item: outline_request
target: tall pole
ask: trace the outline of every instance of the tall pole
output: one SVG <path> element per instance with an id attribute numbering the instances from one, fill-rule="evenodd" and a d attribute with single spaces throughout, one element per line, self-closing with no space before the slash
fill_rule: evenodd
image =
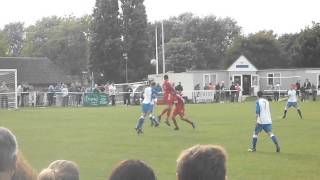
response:
<path id="1" fill-rule="evenodd" d="M 163 20 L 162 23 L 162 51 L 163 65 L 163 73 L 164 75 L 166 71 L 165 70 L 165 54 L 164 39 L 164 33 Z"/>
<path id="2" fill-rule="evenodd" d="M 155 45 L 156 49 L 155 47 L 156 53 L 156 74 L 159 74 L 159 66 L 158 51 L 158 45 L 157 30 L 157 25 L 155 24 L 156 25 L 155 28 L 155 33 L 156 47 Z"/>

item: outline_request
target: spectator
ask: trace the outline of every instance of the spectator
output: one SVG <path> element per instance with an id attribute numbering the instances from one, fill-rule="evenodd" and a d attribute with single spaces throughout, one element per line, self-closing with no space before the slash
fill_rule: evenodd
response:
<path id="1" fill-rule="evenodd" d="M 23 90 L 22 86 L 20 83 L 17 88 L 17 104 L 20 108 L 21 104 L 21 102 L 22 98 L 21 98 Z"/>
<path id="2" fill-rule="evenodd" d="M 156 180 L 156 177 L 154 172 L 153 169 L 144 162 L 140 160 L 123 160 L 125 161 L 121 161 L 113 170 L 110 177 L 109 176 L 109 180 Z"/>
<path id="3" fill-rule="evenodd" d="M 196 84 L 194 88 L 194 90 L 200 90 L 200 84 Z"/>
<path id="4" fill-rule="evenodd" d="M 8 94 L 5 93 L 9 93 L 9 88 L 7 86 L 5 81 L 2 81 L 0 88 L 0 94 L 1 108 L 6 109 L 8 109 Z"/>
<path id="5" fill-rule="evenodd" d="M 19 151 L 17 155 L 17 163 L 15 173 L 13 175 L 11 180 L 35 180 L 37 175 L 36 174 L 34 170 L 29 164 L 26 160 L 21 152 Z"/>
<path id="6" fill-rule="evenodd" d="M 232 102 L 236 101 L 235 100 L 236 89 L 233 81 L 230 87 L 231 103 Z"/>
<path id="7" fill-rule="evenodd" d="M 109 87 L 109 95 L 111 98 L 112 106 L 115 106 L 117 104 L 115 102 L 116 88 L 114 84 L 115 83 L 111 83 L 111 85 Z"/>
<path id="8" fill-rule="evenodd" d="M 301 84 L 300 86 L 300 81 L 299 79 L 296 83 L 296 88 L 297 96 L 299 96 L 300 92 Z"/>
<path id="9" fill-rule="evenodd" d="M 309 96 L 311 92 L 311 84 L 307 78 L 304 84 L 305 94 L 305 99 L 308 100 L 309 100 Z"/>
<path id="10" fill-rule="evenodd" d="M 183 151 L 180 155 L 177 160 L 177 169 L 176 173 L 177 177 L 177 180 L 194 180 L 198 179 L 205 180 L 223 180 L 227 179 L 226 174 L 226 163 L 227 157 L 226 152 L 221 146 L 209 145 L 197 145 Z"/>
<path id="11" fill-rule="evenodd" d="M 300 89 L 300 95 L 301 93 L 300 99 L 301 97 L 301 102 L 305 102 L 305 94 L 306 94 L 304 86 L 303 85 Z"/>
<path id="12" fill-rule="evenodd" d="M 38 180 L 78 180 L 80 179 L 79 174 L 79 169 L 76 163 L 72 162 L 73 161 L 61 160 L 57 160 L 53 162 L 52 162 L 47 169 L 42 170 L 38 176 Z"/>
<path id="13" fill-rule="evenodd" d="M 224 103 L 225 97 L 225 88 L 224 81 L 221 81 L 220 92 L 221 99 L 220 102 L 223 103 Z"/>
<path id="14" fill-rule="evenodd" d="M 62 91 L 62 83 L 57 83 L 57 85 L 55 87 L 56 101 L 56 106 L 62 106 L 63 102 Z"/>
<path id="15" fill-rule="evenodd" d="M 238 84 L 240 83 L 236 83 L 235 90 L 236 88 L 236 97 L 235 98 L 236 102 L 240 102 L 241 88 L 242 87 Z"/>
<path id="16" fill-rule="evenodd" d="M 76 94 L 77 92 L 76 97 L 76 106 L 79 107 L 81 105 L 82 97 L 84 90 L 83 86 L 82 88 L 80 84 L 77 84 L 76 87 Z"/>
<path id="17" fill-rule="evenodd" d="M 178 84 L 175 88 L 176 91 L 180 93 L 183 91 L 183 85 L 182 87 L 181 82 L 178 82 Z"/>
<path id="18" fill-rule="evenodd" d="M 208 88 L 208 90 L 214 90 L 216 88 L 211 84 L 213 83 L 209 83 Z"/>
<path id="19" fill-rule="evenodd" d="M 62 105 L 64 106 L 68 106 L 69 93 L 67 85 L 63 84 L 62 85 L 62 90 L 61 88 L 62 98 Z"/>
<path id="20" fill-rule="evenodd" d="M 128 106 L 129 105 L 131 105 L 131 98 L 130 97 L 132 92 L 134 91 L 132 89 L 128 84 L 125 89 L 124 98 L 124 104 Z"/>
<path id="21" fill-rule="evenodd" d="M 220 101 L 220 84 L 219 83 L 214 87 L 216 87 L 215 90 L 216 88 L 215 98 L 217 103 L 221 102 Z"/>
<path id="22" fill-rule="evenodd" d="M 312 95 L 313 99 L 312 97 L 313 101 L 316 101 L 317 93 L 317 88 L 313 83 L 311 87 L 312 91 Z"/>
<path id="23" fill-rule="evenodd" d="M 47 93 L 48 106 L 52 106 L 53 105 L 53 101 L 55 89 L 54 89 L 53 85 L 49 85 Z"/>
<path id="24" fill-rule="evenodd" d="M 21 152 L 18 152 L 18 146 L 16 138 L 10 130 L 6 128 L 2 127 L 0 127 L 0 179 L 3 180 L 31 180 L 35 179 L 35 174 L 33 170 L 23 157 Z"/>

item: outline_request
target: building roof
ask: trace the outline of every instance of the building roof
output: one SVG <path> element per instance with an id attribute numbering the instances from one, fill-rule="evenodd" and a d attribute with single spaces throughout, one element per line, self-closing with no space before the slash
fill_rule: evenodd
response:
<path id="1" fill-rule="evenodd" d="M 17 69 L 17 75 L 18 83 L 26 83 L 26 82 L 30 84 L 50 84 L 60 82 L 68 83 L 72 81 L 72 80 L 71 76 L 69 76 L 56 66 L 52 61 L 45 57 L 0 57 L 0 68 L 3 69 Z"/>
<path id="2" fill-rule="evenodd" d="M 241 55 L 232 65 L 231 64 L 227 70 L 228 71 L 258 71 L 258 69 L 243 55 Z"/>

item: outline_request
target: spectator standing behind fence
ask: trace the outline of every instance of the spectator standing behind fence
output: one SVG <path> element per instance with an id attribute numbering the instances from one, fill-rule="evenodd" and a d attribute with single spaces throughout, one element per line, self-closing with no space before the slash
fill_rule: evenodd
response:
<path id="1" fill-rule="evenodd" d="M 6 109 L 8 108 L 8 94 L 5 93 L 9 93 L 9 88 L 7 86 L 5 81 L 4 80 L 1 84 L 0 89 L 0 94 L 1 108 Z"/>
<path id="2" fill-rule="evenodd" d="M 115 98 L 116 92 L 116 88 L 114 84 L 115 83 L 111 83 L 111 85 L 109 87 L 109 95 L 111 98 L 112 106 L 115 106 L 116 105 Z"/>
<path id="3" fill-rule="evenodd" d="M 232 102 L 236 101 L 235 100 L 236 89 L 233 81 L 230 87 L 231 103 Z"/>
<path id="4" fill-rule="evenodd" d="M 53 101 L 54 93 L 55 90 L 53 85 L 49 85 L 47 93 L 48 106 L 52 106 L 53 105 Z"/>
<path id="5" fill-rule="evenodd" d="M 17 106 L 19 106 L 20 108 L 21 104 L 21 97 L 23 90 L 22 86 L 20 83 L 17 88 Z"/>
<path id="6" fill-rule="evenodd" d="M 311 92 L 311 84 L 307 78 L 305 82 L 304 82 L 305 96 L 305 100 L 309 100 L 309 96 Z"/>
<path id="7" fill-rule="evenodd" d="M 221 93 L 220 94 L 221 98 L 220 102 L 223 103 L 224 103 L 225 99 L 225 93 L 226 87 L 225 89 L 224 81 L 221 81 L 221 86 L 220 87 Z"/>
<path id="8" fill-rule="evenodd" d="M 301 87 L 300 82 L 300 81 L 299 79 L 296 83 L 296 90 L 297 96 L 299 96 Z"/>
<path id="9" fill-rule="evenodd" d="M 236 95 L 235 100 L 236 102 L 240 102 L 241 88 L 242 87 L 238 84 L 240 83 L 236 83 L 235 90 L 236 88 Z"/>
<path id="10" fill-rule="evenodd" d="M 63 100 L 62 103 L 63 106 L 68 106 L 69 95 L 68 86 L 66 84 L 62 84 L 62 88 L 61 91 Z"/>
<path id="11" fill-rule="evenodd" d="M 128 85 L 127 85 L 125 89 L 123 90 L 125 90 L 124 97 L 124 104 L 128 106 L 129 105 L 131 105 L 131 101 L 130 96 L 133 91 L 131 87 Z"/>
<path id="12" fill-rule="evenodd" d="M 178 82 L 178 84 L 175 88 L 176 91 L 180 93 L 183 91 L 183 85 L 182 87 L 181 82 Z"/>
<path id="13" fill-rule="evenodd" d="M 317 88 L 313 83 L 311 87 L 312 93 L 312 100 L 315 101 L 316 101 L 317 93 Z"/>
<path id="14" fill-rule="evenodd" d="M 220 84 L 218 83 L 215 87 L 216 90 L 215 97 L 216 102 L 219 103 L 220 101 Z"/>

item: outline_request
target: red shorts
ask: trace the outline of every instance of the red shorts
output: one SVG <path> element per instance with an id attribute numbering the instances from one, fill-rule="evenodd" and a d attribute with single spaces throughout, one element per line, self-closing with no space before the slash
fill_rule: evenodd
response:
<path id="1" fill-rule="evenodd" d="M 178 109 L 176 108 L 173 113 L 172 117 L 176 117 L 178 115 L 182 118 L 183 118 L 185 114 L 184 115 L 184 110 L 182 109 Z"/>
<path id="2" fill-rule="evenodd" d="M 172 99 L 170 94 L 165 96 L 164 97 L 164 101 L 167 105 L 172 106 L 174 103 L 173 99 Z"/>

